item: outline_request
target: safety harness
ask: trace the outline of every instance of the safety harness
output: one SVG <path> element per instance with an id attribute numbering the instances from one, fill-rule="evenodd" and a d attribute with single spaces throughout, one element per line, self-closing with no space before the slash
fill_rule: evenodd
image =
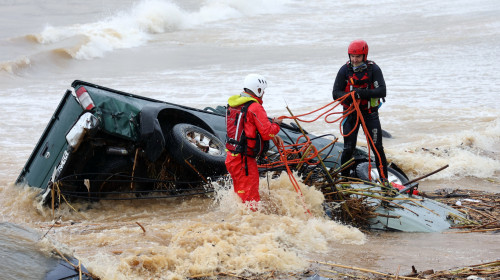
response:
<path id="1" fill-rule="evenodd" d="M 269 144 L 268 141 L 263 141 L 261 136 L 257 130 L 256 133 L 256 137 L 252 138 L 247 136 L 244 130 L 244 127 L 247 120 L 248 107 L 254 102 L 252 100 L 241 105 L 234 107 L 227 105 L 226 116 L 226 126 L 227 130 L 226 141 L 226 149 L 231 152 L 235 156 L 240 155 L 244 158 L 246 175 L 248 175 L 247 157 L 257 158 L 257 157 L 266 152 L 266 147 L 269 148 Z M 255 148 L 248 147 L 248 140 L 255 140 Z"/>
<path id="2" fill-rule="evenodd" d="M 355 72 L 349 60 L 347 63 L 348 69 L 347 84 L 345 90 L 346 92 L 350 92 L 356 88 L 367 89 L 372 89 L 378 87 L 378 83 L 374 85 L 372 75 L 373 77 L 373 65 L 376 64 L 372 61 L 368 60 L 366 63 L 366 71 L 364 70 L 361 72 Z M 380 98 L 372 98 L 368 100 L 364 99 L 360 99 L 360 106 L 362 110 L 366 110 L 370 113 L 374 110 L 379 108 L 381 105 Z M 364 71 L 364 75 L 360 78 L 354 73 L 363 73 Z"/>

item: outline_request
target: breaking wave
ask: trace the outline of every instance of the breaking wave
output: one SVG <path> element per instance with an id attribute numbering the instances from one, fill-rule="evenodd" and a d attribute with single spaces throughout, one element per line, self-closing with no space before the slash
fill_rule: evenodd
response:
<path id="1" fill-rule="evenodd" d="M 8 61 L 0 62 L 0 71 L 4 71 L 10 74 L 12 74 L 16 73 L 21 70 L 27 68 L 31 65 L 31 59 L 27 57 L 23 57 L 13 61 Z"/>
<path id="2" fill-rule="evenodd" d="M 490 178 L 496 176 L 500 173 L 500 133 L 500 119 L 493 119 L 486 127 L 480 131 L 474 130 L 461 131 L 451 135 L 435 136 L 418 141 L 412 142 L 409 147 L 407 143 L 398 147 L 387 147 L 392 159 L 401 167 L 406 171 L 416 176 L 427 174 L 445 165 L 450 165 L 447 169 L 433 175 L 431 179 L 457 179 L 471 176 L 478 178 Z"/>
<path id="3" fill-rule="evenodd" d="M 74 59 L 87 60 L 102 57 L 108 52 L 118 49 L 132 48 L 144 45 L 151 39 L 153 35 L 181 30 L 189 28 L 195 28 L 205 23 L 241 17 L 250 15 L 279 12 L 286 0 L 276 1 L 269 1 L 261 0 L 255 1 L 233 0 L 217 0 L 207 1 L 205 5 L 200 7 L 198 11 L 192 12 L 184 10 L 175 4 L 164 0 L 145 0 L 139 2 L 127 11 L 121 11 L 112 16 L 96 22 L 57 27 L 53 26 L 46 26 L 42 32 L 38 34 L 27 35 L 29 40 L 45 45 L 57 43 L 76 36 L 84 37 L 86 42 L 82 44 L 62 49 Z"/>

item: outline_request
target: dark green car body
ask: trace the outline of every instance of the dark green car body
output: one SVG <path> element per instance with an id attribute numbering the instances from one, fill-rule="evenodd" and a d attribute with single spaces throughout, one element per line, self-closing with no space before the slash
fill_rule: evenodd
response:
<path id="1" fill-rule="evenodd" d="M 224 177 L 227 173 L 225 166 L 225 148 L 226 128 L 224 107 L 197 109 L 144 97 L 77 80 L 73 82 L 70 89 L 66 91 L 42 135 L 16 181 L 17 184 L 23 184 L 42 189 L 41 202 L 46 205 L 62 196 L 66 197 L 95 200 L 106 199 L 114 195 L 130 195 L 128 199 L 159 198 L 151 193 L 159 193 L 166 197 L 181 195 L 190 195 L 212 191 L 209 182 Z M 391 208 L 384 207 L 377 201 L 370 202 L 379 207 L 375 210 L 382 215 L 370 219 L 372 229 L 424 232 L 442 231 L 447 229 L 451 223 L 447 217 L 449 213 L 460 214 L 445 205 L 427 199 L 415 204 L 410 196 L 401 192 L 399 203 L 405 207 Z M 308 175 L 315 170 L 325 178 L 325 169 L 329 171 L 340 166 L 338 161 L 344 145 L 332 135 L 315 136 L 304 132 L 318 150 L 322 150 L 320 156 L 324 161 L 325 167 L 320 164 L 307 166 Z M 282 123 L 279 134 L 286 144 L 295 144 L 304 133 L 295 125 Z M 363 149 L 356 149 L 354 167 L 356 177 L 368 177 L 368 155 Z M 388 167 L 388 181 L 401 184 L 409 181 L 405 174 L 395 164 Z M 267 161 L 280 160 L 272 146 L 266 155 Z M 357 184 L 357 188 L 373 188 L 365 184 Z M 373 166 L 371 172 L 376 171 Z"/>
<path id="2" fill-rule="evenodd" d="M 161 101 L 76 80 L 65 93 L 41 137 L 17 179 L 16 183 L 44 189 L 51 183 L 72 175 L 73 180 L 81 180 L 79 186 L 72 186 L 70 190 L 85 190 L 82 185 L 84 179 L 96 180 L 98 172 L 117 172 L 116 168 L 110 171 L 106 161 L 122 161 L 121 165 L 129 173 L 135 162 L 134 176 L 153 177 L 150 173 L 137 167 L 137 162 L 147 165 L 163 161 L 165 157 L 174 155 L 177 165 L 189 164 L 189 169 L 193 169 L 197 172 L 173 171 L 175 180 L 181 182 L 195 178 L 224 175 L 226 171 L 223 163 L 225 155 L 224 147 L 219 147 L 213 161 L 206 162 L 190 158 L 179 158 L 185 155 L 178 150 L 184 148 L 175 146 L 179 144 L 172 141 L 173 128 L 179 124 L 188 124 L 202 129 L 219 140 L 218 144 L 225 142 L 226 130 L 224 107 L 219 106 L 215 109 L 208 107 L 203 110 Z M 280 135 L 287 143 L 294 143 L 303 133 L 293 124 L 282 124 Z M 338 167 L 338 156 L 343 147 L 342 143 L 336 143 L 324 151 L 324 157 L 331 156 L 326 162 L 328 167 Z M 314 145 L 319 149 L 331 143 L 332 139 L 310 135 L 313 140 Z M 85 98 L 78 98 L 80 92 L 86 93 L 93 103 L 92 108 L 86 108 Z M 367 161 L 365 152 L 359 149 L 355 154 L 359 162 Z M 70 136 L 78 125 L 77 137 Z M 89 189 L 87 185 L 87 191 L 100 191 Z"/>

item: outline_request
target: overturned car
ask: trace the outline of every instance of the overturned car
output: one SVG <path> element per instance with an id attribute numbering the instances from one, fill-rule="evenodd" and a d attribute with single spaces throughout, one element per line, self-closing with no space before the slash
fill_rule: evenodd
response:
<path id="1" fill-rule="evenodd" d="M 55 197 L 62 195 L 66 198 L 95 200 L 102 199 L 114 199 L 118 195 L 127 194 L 132 199 L 156 198 L 200 194 L 212 191 L 209 183 L 226 175 L 225 160 L 225 144 L 226 132 L 224 107 L 197 109 L 148 98 L 76 80 L 66 92 L 15 183 L 24 184 L 42 189 L 42 203 L 53 206 L 61 201 Z M 454 210 L 438 203 L 424 200 L 425 206 L 419 210 L 433 213 L 414 215 L 415 209 L 405 212 L 409 206 L 395 208 L 377 207 L 382 216 L 373 217 L 373 228 L 409 231 L 442 231 L 451 225 L 446 218 L 449 212 Z M 309 135 L 294 124 L 281 124 L 280 135 L 285 143 L 292 144 L 306 133 L 315 147 L 322 151 L 320 155 L 324 160 L 324 165 L 306 166 L 307 174 L 329 172 L 340 167 L 339 160 L 343 145 L 324 136 Z M 353 176 L 368 180 L 368 155 L 363 149 L 356 149 L 353 163 Z M 399 185 L 407 183 L 409 178 L 393 163 L 388 169 L 389 180 Z M 266 158 L 270 161 L 277 157 L 276 151 L 271 147 Z M 440 222 L 425 222 L 419 221 L 421 215 L 425 216 L 427 221 L 437 215 Z M 405 220 L 405 215 L 415 216 Z"/>

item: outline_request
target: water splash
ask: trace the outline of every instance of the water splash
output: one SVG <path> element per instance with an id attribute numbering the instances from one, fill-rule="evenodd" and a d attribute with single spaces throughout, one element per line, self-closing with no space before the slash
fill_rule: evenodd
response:
<path id="1" fill-rule="evenodd" d="M 171 1 L 157 0 L 145 0 L 139 2 L 126 11 L 119 12 L 112 16 L 96 22 L 58 27 L 47 25 L 41 33 L 28 35 L 29 39 L 38 43 L 46 45 L 57 43 L 77 36 L 86 38 L 84 43 L 65 48 L 66 52 L 76 60 L 89 60 L 102 57 L 107 53 L 117 49 L 133 48 L 147 44 L 151 40 L 153 35 L 172 32 L 200 26 L 207 23 L 241 17 L 252 14 L 252 15 L 279 12 L 286 1 L 249 1 L 225 0 L 209 1 L 197 11 L 191 12 L 182 9 Z"/>
<path id="2" fill-rule="evenodd" d="M 146 278 L 175 279 L 198 275 L 211 275 L 220 272 L 259 274 L 271 270 L 282 272 L 300 271 L 309 266 L 308 255 L 328 252 L 333 243 L 359 245 L 366 241 L 365 235 L 355 228 L 337 223 L 324 217 L 321 204 L 324 199 L 321 192 L 301 184 L 307 206 L 314 213 L 312 217 L 306 214 L 297 195 L 285 173 L 273 179 L 261 179 L 262 210 L 256 212 L 248 211 L 230 187 L 213 184 L 217 191 L 212 199 L 205 197 L 195 197 L 187 199 L 177 199 L 142 201 L 101 201 L 96 203 L 72 202 L 71 208 L 63 203 L 56 211 L 56 216 L 61 216 L 62 222 L 53 228 L 49 209 L 33 209 L 33 202 L 37 193 L 28 187 L 7 186 L 2 193 L 3 216 L 14 220 L 21 216 L 25 216 L 24 222 L 44 233 L 54 246 L 72 248 L 75 256 L 80 259 L 91 272 L 107 279 L 142 279 Z M 19 208 L 21 204 L 26 210 L 10 214 L 6 213 L 5 207 Z M 78 214 L 70 209 L 78 209 Z M 12 200 L 15 205 L 8 204 Z"/>

